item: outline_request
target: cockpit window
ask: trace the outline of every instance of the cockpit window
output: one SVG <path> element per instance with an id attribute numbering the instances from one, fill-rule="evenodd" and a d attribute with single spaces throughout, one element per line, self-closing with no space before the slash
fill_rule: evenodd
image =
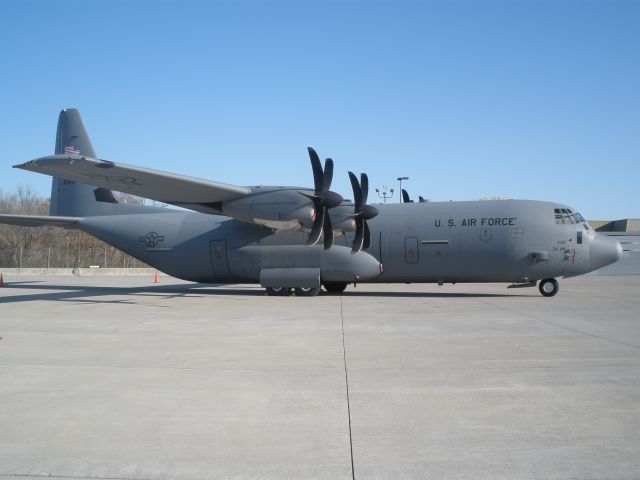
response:
<path id="1" fill-rule="evenodd" d="M 557 224 L 577 224 L 584 223 L 587 221 L 577 212 L 573 213 L 571 209 L 561 208 L 555 208 L 554 210 L 555 220 Z"/>

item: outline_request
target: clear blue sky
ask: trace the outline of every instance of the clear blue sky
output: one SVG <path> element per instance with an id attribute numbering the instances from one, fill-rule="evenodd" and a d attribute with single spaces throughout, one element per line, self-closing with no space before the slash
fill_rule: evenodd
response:
<path id="1" fill-rule="evenodd" d="M 564 202 L 592 219 L 640 217 L 640 1 L 526 1 L 522 0 L 414 1 L 59 1 L 7 0 L 0 2 L 0 90 L 2 99 L 0 189 L 9 194 L 22 184 L 47 197 L 50 177 L 11 169 L 11 165 L 52 153 L 58 112 L 64 107 L 79 107 L 99 157 L 241 185 L 313 185 L 306 146 L 314 146 L 322 157 L 332 156 L 337 163 L 333 189 L 351 198 L 347 170 L 368 172 L 372 187 L 397 187 L 396 176 L 410 176 L 405 184 L 412 195 L 437 200 L 470 200 L 497 195 Z"/>

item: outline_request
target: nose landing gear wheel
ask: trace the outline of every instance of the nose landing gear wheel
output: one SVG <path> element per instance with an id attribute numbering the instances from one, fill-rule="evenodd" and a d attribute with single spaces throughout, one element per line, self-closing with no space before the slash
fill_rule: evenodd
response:
<path id="1" fill-rule="evenodd" d="M 280 287 L 266 287 L 266 292 L 268 296 L 289 296 L 290 294 L 291 289 L 290 288 Z"/>
<path id="2" fill-rule="evenodd" d="M 559 287 L 559 283 L 553 278 L 549 279 L 545 279 L 540 282 L 539 286 L 539 290 L 542 295 L 546 297 L 551 297 L 558 293 Z"/>
<path id="3" fill-rule="evenodd" d="M 320 287 L 314 287 L 312 288 L 295 288 L 295 295 L 298 296 L 305 296 L 309 297 L 318 295 L 320 291 Z"/>

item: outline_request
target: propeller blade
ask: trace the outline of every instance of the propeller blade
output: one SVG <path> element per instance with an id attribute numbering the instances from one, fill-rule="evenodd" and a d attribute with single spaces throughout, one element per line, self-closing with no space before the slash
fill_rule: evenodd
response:
<path id="1" fill-rule="evenodd" d="M 307 244 L 311 246 L 316 244 L 319 240 L 323 232 L 323 227 L 325 220 L 325 208 L 320 207 L 315 210 L 316 212 L 316 217 L 313 224 L 312 228 Z"/>
<path id="2" fill-rule="evenodd" d="M 331 217 L 327 211 L 324 218 L 323 230 L 324 234 L 324 249 L 327 250 L 333 245 L 334 237 L 333 228 L 332 224 Z"/>
<path id="3" fill-rule="evenodd" d="M 311 162 L 313 172 L 315 193 L 317 195 L 321 195 L 325 189 L 324 174 L 320 160 L 318 155 L 314 149 L 308 146 L 308 151 Z"/>
<path id="4" fill-rule="evenodd" d="M 353 241 L 351 253 L 357 253 L 362 249 L 364 240 L 364 227 L 365 223 L 364 220 L 356 220 L 356 231 L 354 241 Z"/>
<path id="5" fill-rule="evenodd" d="M 332 181 L 334 167 L 333 160 L 329 158 L 325 160 L 324 177 L 324 187 L 323 194 L 330 190 Z"/>
<path id="6" fill-rule="evenodd" d="M 310 195 L 306 193 L 298 192 L 312 201 L 316 214 L 308 241 L 308 245 L 315 245 L 319 240 L 320 236 L 324 235 L 324 248 L 328 249 L 333 245 L 334 237 L 332 222 L 328 210 L 338 206 L 344 201 L 342 196 L 330 190 L 334 171 L 334 164 L 331 158 L 325 159 L 324 170 L 322 167 L 318 154 L 312 147 L 308 147 L 308 151 L 312 167 L 314 179 L 314 195 Z"/>
<path id="7" fill-rule="evenodd" d="M 365 250 L 369 249 L 371 245 L 371 235 L 370 230 L 366 221 L 364 221 L 364 235 L 363 244 L 362 248 Z"/>
<path id="8" fill-rule="evenodd" d="M 361 174 L 361 179 L 360 186 L 362 193 L 362 205 L 366 205 L 367 203 L 369 186 L 368 181 L 368 177 L 365 172 Z"/>
<path id="9" fill-rule="evenodd" d="M 356 176 L 350 171 L 348 172 L 351 183 L 354 196 L 355 210 L 357 214 L 361 209 L 363 204 L 362 199 L 362 192 Z"/>
<path id="10" fill-rule="evenodd" d="M 373 218 L 378 215 L 379 211 L 374 207 L 366 204 L 367 200 L 369 187 L 368 176 L 364 173 L 361 174 L 360 183 L 352 172 L 348 172 L 354 195 L 354 212 L 353 217 L 356 223 L 356 231 L 352 246 L 352 253 L 356 253 L 363 249 L 368 249 L 371 245 L 371 234 L 366 220 Z"/>

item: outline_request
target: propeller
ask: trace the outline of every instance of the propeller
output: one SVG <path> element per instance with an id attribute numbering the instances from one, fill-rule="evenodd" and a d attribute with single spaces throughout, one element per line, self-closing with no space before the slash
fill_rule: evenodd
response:
<path id="1" fill-rule="evenodd" d="M 309 156 L 311 161 L 314 179 L 314 195 L 302 194 L 312 200 L 314 209 L 313 225 L 308 240 L 308 245 L 315 245 L 319 240 L 324 231 L 324 250 L 329 249 L 333 243 L 333 228 L 331 219 L 328 210 L 341 204 L 343 200 L 342 196 L 330 190 L 333 174 L 333 160 L 329 158 L 325 160 L 325 165 L 323 170 L 318 154 L 313 148 L 308 147 Z"/>
<path id="2" fill-rule="evenodd" d="M 369 187 L 367 174 L 361 173 L 360 183 L 354 173 L 348 171 L 353 191 L 355 204 L 353 217 L 356 223 L 356 232 L 352 247 L 352 253 L 356 253 L 363 249 L 368 249 L 371 244 L 371 236 L 367 221 L 378 215 L 379 211 L 374 207 L 367 204 L 368 191 Z"/>

